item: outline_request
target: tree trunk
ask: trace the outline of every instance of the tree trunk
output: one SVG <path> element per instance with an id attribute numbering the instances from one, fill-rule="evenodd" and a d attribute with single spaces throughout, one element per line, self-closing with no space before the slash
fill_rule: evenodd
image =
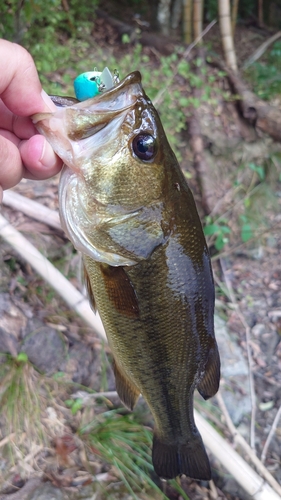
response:
<path id="1" fill-rule="evenodd" d="M 235 54 L 233 40 L 231 27 L 230 4 L 230 0 L 218 0 L 219 18 L 220 28 L 225 59 L 227 66 L 234 71 L 237 71 L 237 67 L 236 56 Z"/>
<path id="2" fill-rule="evenodd" d="M 180 23 L 183 5 L 183 0 L 175 0 L 173 6 L 172 11 L 172 15 L 171 26 L 173 30 L 177 29 Z"/>
<path id="3" fill-rule="evenodd" d="M 264 22 L 263 9 L 263 0 L 258 0 L 258 18 L 259 26 L 262 27 L 264 26 Z"/>
<path id="4" fill-rule="evenodd" d="M 160 0 L 158 6 L 157 18 L 161 33 L 165 35 L 169 35 L 170 29 L 170 16 L 171 0 Z"/>
<path id="5" fill-rule="evenodd" d="M 239 4 L 239 0 L 233 0 L 232 11 L 232 35 L 234 39 L 234 37 L 236 24 L 237 20 L 238 8 Z"/>
<path id="6" fill-rule="evenodd" d="M 195 39 L 201 35 L 203 23 L 202 19 L 203 15 L 203 0 L 194 0 L 193 11 L 193 17 L 194 37 Z"/>
<path id="7" fill-rule="evenodd" d="M 192 0 L 184 0 L 183 5 L 183 26 L 184 42 L 188 43 L 189 45 L 192 41 Z"/>

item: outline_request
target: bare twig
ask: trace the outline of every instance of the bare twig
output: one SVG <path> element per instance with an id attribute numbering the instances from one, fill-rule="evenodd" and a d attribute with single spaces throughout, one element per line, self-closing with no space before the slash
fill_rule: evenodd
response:
<path id="1" fill-rule="evenodd" d="M 181 60 L 185 60 L 193 48 L 197 45 L 211 28 L 215 25 L 217 21 L 213 20 L 202 32 L 187 48 L 184 52 L 181 58 Z M 166 84 L 165 87 L 160 90 L 153 101 L 153 105 L 158 107 L 161 103 L 163 94 L 165 93 L 172 83 L 176 75 L 177 74 L 173 74 L 171 77 L 166 80 Z"/>
<path id="2" fill-rule="evenodd" d="M 219 391 L 216 396 L 217 401 L 220 408 L 225 419 L 225 422 L 232 436 L 235 443 L 240 446 L 245 451 L 249 458 L 263 478 L 267 481 L 281 498 L 281 487 L 256 455 L 255 453 L 243 437 L 236 428 L 233 423 L 227 409 L 220 391 Z"/>
<path id="3" fill-rule="evenodd" d="M 264 463 L 269 446 L 271 441 L 273 437 L 279 422 L 281 415 L 281 405 L 276 415 L 269 433 L 263 448 L 261 455 L 261 459 L 262 463 Z"/>
<path id="4" fill-rule="evenodd" d="M 265 52 L 269 46 L 273 43 L 279 38 L 281 37 L 281 31 L 279 31 L 272 36 L 258 47 L 258 48 L 244 63 L 242 67 L 244 69 L 246 69 L 260 58 Z"/>
<path id="5" fill-rule="evenodd" d="M 255 451 L 255 428 L 256 406 L 256 397 L 255 392 L 253 372 L 252 373 L 253 364 L 251 351 L 250 344 L 250 328 L 247 323 L 240 309 L 235 297 L 233 290 L 232 285 L 227 275 L 227 269 L 226 271 L 224 260 L 220 258 L 221 267 L 223 272 L 225 283 L 229 293 L 230 298 L 233 304 L 235 304 L 237 314 L 245 330 L 246 341 L 247 353 L 249 368 L 249 382 L 250 386 L 251 408 L 251 419 L 250 442 L 251 448 Z"/>

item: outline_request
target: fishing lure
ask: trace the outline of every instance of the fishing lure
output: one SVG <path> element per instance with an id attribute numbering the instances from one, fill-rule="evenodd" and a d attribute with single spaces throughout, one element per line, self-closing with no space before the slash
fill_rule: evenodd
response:
<path id="1" fill-rule="evenodd" d="M 114 70 L 113 75 L 106 66 L 103 71 L 99 72 L 96 68 L 92 71 L 86 72 L 78 75 L 74 81 L 74 89 L 76 97 L 79 101 L 83 101 L 96 96 L 101 93 L 114 87 L 119 81 L 119 75 L 117 70 Z"/>

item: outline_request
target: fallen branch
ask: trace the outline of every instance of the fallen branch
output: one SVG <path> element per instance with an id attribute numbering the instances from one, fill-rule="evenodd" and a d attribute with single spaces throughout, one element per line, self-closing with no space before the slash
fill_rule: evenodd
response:
<path id="1" fill-rule="evenodd" d="M 249 90 L 237 72 L 235 73 L 228 68 L 224 63 L 216 59 L 208 63 L 222 70 L 226 73 L 232 93 L 237 95 L 236 101 L 239 110 L 243 117 L 256 129 L 261 131 L 271 136 L 275 140 L 281 142 L 281 110 L 266 103 L 257 97 L 254 93 Z"/>
<path id="2" fill-rule="evenodd" d="M 244 69 L 246 69 L 255 62 L 263 55 L 270 45 L 272 45 L 277 39 L 281 37 L 281 31 L 279 31 L 272 36 L 267 40 L 260 45 L 256 50 L 244 63 L 242 67 Z"/>
<path id="3" fill-rule="evenodd" d="M 0 236 L 16 250 L 21 256 L 27 262 L 41 275 L 43 279 L 47 281 L 69 306 L 70 308 L 75 310 L 97 334 L 104 340 L 106 340 L 106 336 L 99 316 L 94 314 L 89 305 L 88 301 L 44 256 L 0 214 Z"/>
<path id="4" fill-rule="evenodd" d="M 14 191 L 10 190 L 5 190 L 3 196 L 3 204 L 15 210 L 20 211 L 26 215 L 36 220 L 44 223 L 51 227 L 62 231 L 59 215 L 56 211 L 52 210 L 45 206 L 33 200 L 23 196 Z"/>
<path id="5" fill-rule="evenodd" d="M 160 53 L 165 55 L 169 55 L 173 53 L 175 48 L 174 43 L 171 42 L 171 38 L 144 31 L 143 31 L 137 26 L 132 26 L 108 15 L 106 12 L 100 9 L 96 9 L 96 13 L 99 18 L 105 19 L 107 23 L 108 23 L 116 29 L 120 37 L 125 34 L 129 36 L 132 43 L 138 42 L 145 46 L 151 46 L 156 48 Z"/>

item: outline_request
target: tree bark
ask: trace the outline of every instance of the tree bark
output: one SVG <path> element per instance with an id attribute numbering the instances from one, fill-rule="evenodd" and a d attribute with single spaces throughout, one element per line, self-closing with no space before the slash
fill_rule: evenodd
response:
<path id="1" fill-rule="evenodd" d="M 184 41 L 189 45 L 192 41 L 192 0 L 184 0 L 183 7 L 183 27 Z"/>
<path id="2" fill-rule="evenodd" d="M 201 35 L 203 24 L 202 18 L 203 16 L 203 0 L 194 0 L 193 9 L 193 25 L 194 37 L 195 39 Z"/>
<path id="3" fill-rule="evenodd" d="M 232 37 L 234 38 L 236 24 L 237 20 L 238 8 L 239 4 L 239 0 L 233 0 L 232 11 Z"/>
<path id="4" fill-rule="evenodd" d="M 170 18 L 171 0 L 160 0 L 158 6 L 157 19 L 159 24 L 160 30 L 163 35 L 169 35 L 170 31 Z"/>
<path id="5" fill-rule="evenodd" d="M 219 17 L 219 21 L 223 47 L 225 59 L 227 66 L 233 70 L 233 71 L 237 71 L 237 65 L 236 58 L 233 41 L 231 25 L 230 6 L 230 0 L 218 0 Z"/>

